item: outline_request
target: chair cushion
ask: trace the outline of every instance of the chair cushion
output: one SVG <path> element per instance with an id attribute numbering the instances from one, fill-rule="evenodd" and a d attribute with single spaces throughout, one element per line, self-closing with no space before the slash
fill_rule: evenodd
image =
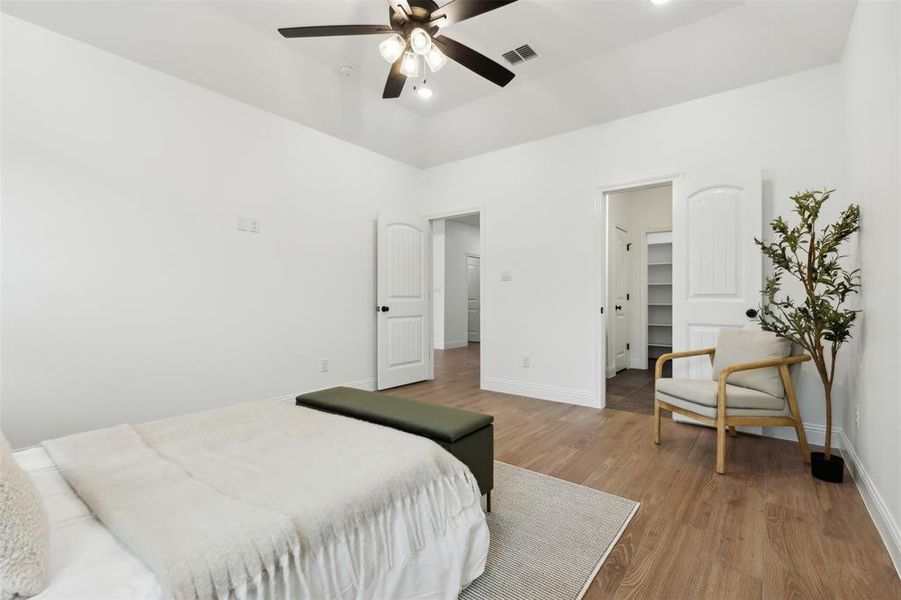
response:
<path id="1" fill-rule="evenodd" d="M 494 416 L 456 408 L 425 403 L 380 393 L 345 387 L 337 387 L 297 396 L 296 404 L 379 424 L 444 442 L 454 442 L 465 436 L 491 424 Z"/>
<path id="2" fill-rule="evenodd" d="M 791 342 L 772 333 L 760 330 L 723 328 L 719 332 L 713 364 L 713 379 L 717 381 L 723 369 L 732 365 L 781 358 L 790 356 L 792 351 Z M 757 391 L 780 398 L 784 397 L 785 392 L 779 372 L 775 366 L 762 369 L 757 369 L 737 372 L 729 376 L 729 383 L 735 386 Z"/>
<path id="3" fill-rule="evenodd" d="M 679 379 L 661 378 L 656 381 L 656 389 L 657 393 L 707 407 L 717 407 L 718 382 L 704 379 Z M 786 403 L 784 398 L 771 395 L 753 389 L 727 384 L 726 389 L 726 401 L 727 409 L 737 408 L 761 410 L 782 410 Z"/>
<path id="4" fill-rule="evenodd" d="M 716 419 L 716 408 L 704 405 L 694 403 L 664 394 L 658 392 L 657 396 L 660 400 L 674 406 L 712 419 Z M 732 417 L 743 417 L 747 416 L 758 417 L 785 417 L 792 416 L 786 402 L 781 410 L 764 410 L 741 408 L 727 408 L 727 416 Z"/>

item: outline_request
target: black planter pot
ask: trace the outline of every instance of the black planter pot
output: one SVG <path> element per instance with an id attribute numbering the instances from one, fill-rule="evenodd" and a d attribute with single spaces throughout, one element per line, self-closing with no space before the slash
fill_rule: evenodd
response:
<path id="1" fill-rule="evenodd" d="M 840 483 L 843 481 L 844 466 L 844 459 L 834 454 L 831 455 L 829 460 L 827 461 L 823 452 L 811 452 L 811 472 L 814 477 L 821 480 L 834 483 Z"/>

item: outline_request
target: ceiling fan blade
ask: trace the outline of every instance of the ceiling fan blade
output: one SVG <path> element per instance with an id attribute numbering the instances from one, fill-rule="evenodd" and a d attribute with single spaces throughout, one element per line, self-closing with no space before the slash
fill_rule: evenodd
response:
<path id="1" fill-rule="evenodd" d="M 496 84 L 502 87 L 506 86 L 515 76 L 513 72 L 480 53 L 446 36 L 436 36 L 433 40 L 447 57 Z"/>
<path id="2" fill-rule="evenodd" d="M 278 29 L 279 33 L 286 38 L 304 38 L 338 36 L 349 36 L 375 34 L 392 33 L 393 29 L 387 25 L 338 25 L 334 26 L 321 26 L 299 27 L 282 28 Z"/>
<path id="3" fill-rule="evenodd" d="M 496 9 L 515 2 L 517 0 L 450 0 L 452 1 L 439 8 L 431 13 L 431 21 L 436 24 L 442 27 L 465 20 L 470 18 Z"/>
<path id="4" fill-rule="evenodd" d="M 400 72 L 400 69 L 402 58 L 393 63 L 387 79 L 383 93 L 383 99 L 397 98 L 400 96 L 406 81 L 407 77 Z"/>
<path id="5" fill-rule="evenodd" d="M 391 8 L 395 12 L 399 12 L 403 16 L 405 20 L 413 13 L 410 6 L 408 0 L 387 0 L 387 2 Z"/>

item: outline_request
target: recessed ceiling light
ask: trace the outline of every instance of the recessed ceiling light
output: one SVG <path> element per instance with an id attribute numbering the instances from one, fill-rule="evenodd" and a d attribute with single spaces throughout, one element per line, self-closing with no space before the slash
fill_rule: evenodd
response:
<path id="1" fill-rule="evenodd" d="M 431 98 L 433 95 L 433 90 L 429 87 L 424 85 L 417 88 L 417 93 L 420 98 L 427 99 Z"/>

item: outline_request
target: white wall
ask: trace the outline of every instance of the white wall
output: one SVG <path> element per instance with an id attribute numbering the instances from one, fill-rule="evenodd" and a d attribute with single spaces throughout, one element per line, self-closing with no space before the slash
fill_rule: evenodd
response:
<path id="1" fill-rule="evenodd" d="M 788 195 L 804 188 L 826 186 L 842 187 L 842 149 L 837 137 L 841 113 L 839 93 L 841 69 L 835 65 L 748 87 L 430 169 L 421 174 L 431 188 L 425 212 L 437 214 L 479 205 L 487 207 L 484 256 L 491 262 L 485 264 L 483 323 L 489 334 L 482 343 L 484 381 L 490 389 L 599 406 L 597 383 L 601 375 L 596 324 L 601 303 L 597 281 L 599 232 L 595 212 L 599 187 L 682 172 L 715 160 L 763 164 L 764 220 L 790 211 Z M 824 423 L 821 393 L 815 372 L 805 368 L 798 383 L 804 420 L 815 425 Z M 500 270 L 512 270 L 513 281 L 501 282 Z M 521 356 L 531 354 L 531 367 L 522 368 Z M 812 439 L 822 439 L 822 431 L 811 428 Z"/>
<path id="2" fill-rule="evenodd" d="M 379 208 L 415 211 L 402 184 L 416 172 L 412 168 L 6 15 L 3 19 L 2 258 L 3 426 L 14 447 L 72 432 L 124 422 L 135 422 L 247 400 L 283 396 L 345 382 L 371 383 L 375 370 L 375 219 Z M 260 217 L 263 230 L 258 235 L 235 230 L 238 215 Z M 320 358 L 332 361 L 329 373 L 319 373 Z"/>
<path id="3" fill-rule="evenodd" d="M 629 241 L 633 244 L 628 255 L 631 302 L 628 302 L 631 351 L 629 355 L 629 368 L 647 369 L 647 330 L 643 307 L 647 301 L 647 279 L 645 234 L 652 231 L 670 230 L 672 226 L 672 185 L 634 189 L 608 194 L 608 236 L 607 269 L 609 283 L 607 306 L 614 306 L 612 262 L 614 228 L 618 226 L 629 232 Z M 613 337 L 608 325 L 606 364 L 609 374 L 614 366 Z M 608 324 L 612 321 L 610 317 L 613 313 L 608 311 Z"/>
<path id="4" fill-rule="evenodd" d="M 444 348 L 455 348 L 468 346 L 468 296 L 466 254 L 480 255 L 480 228 L 446 219 L 445 241 L 444 294 L 444 314 L 445 318 L 444 331 L 445 336 Z"/>
<path id="5" fill-rule="evenodd" d="M 841 89 L 844 93 L 847 159 L 847 186 L 845 197 L 859 203 L 861 208 L 861 230 L 857 261 L 862 270 L 861 310 L 854 346 L 843 351 L 839 358 L 850 376 L 849 402 L 844 407 L 845 458 L 849 461 L 862 494 L 893 556 L 896 567 L 901 572 L 901 403 L 899 399 L 899 375 L 901 368 L 901 312 L 899 305 L 901 270 L 901 248 L 898 241 L 901 228 L 901 150 L 901 94 L 898 89 L 901 78 L 901 8 L 897 2 L 862 2 L 858 5 L 843 59 Z M 859 424 L 855 425 L 855 409 L 859 410 Z"/>

